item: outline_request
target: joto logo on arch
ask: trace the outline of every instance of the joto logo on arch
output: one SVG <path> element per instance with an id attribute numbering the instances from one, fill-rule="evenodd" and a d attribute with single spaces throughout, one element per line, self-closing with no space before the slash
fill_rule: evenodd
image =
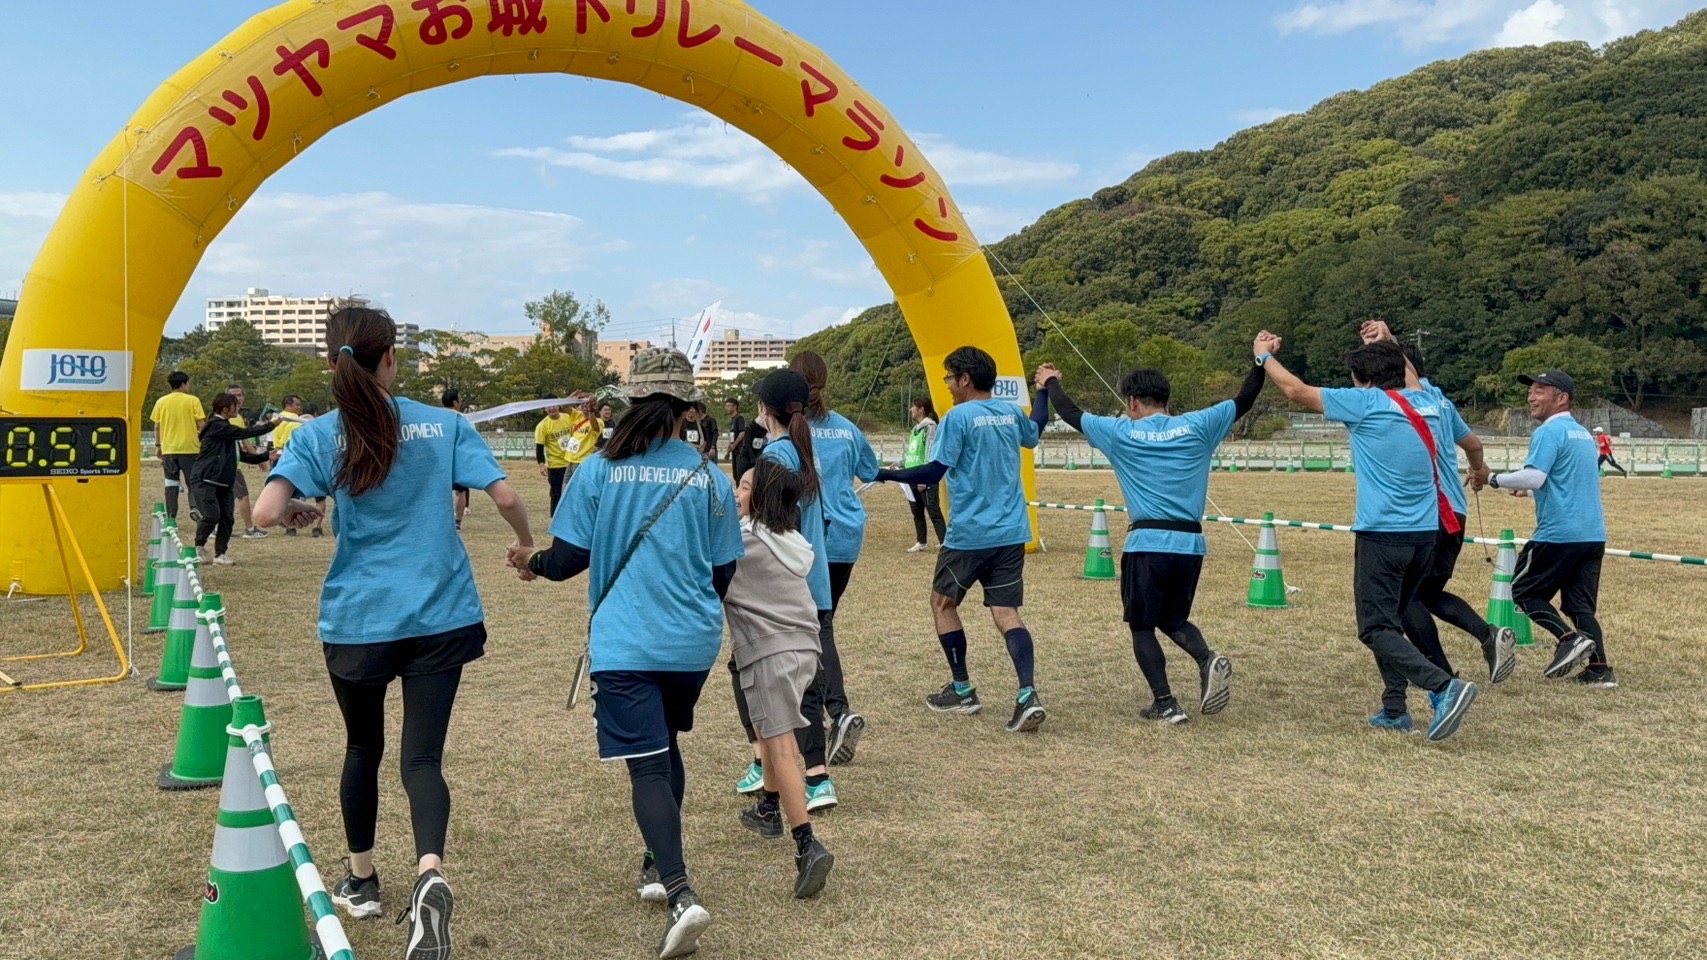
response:
<path id="1" fill-rule="evenodd" d="M 128 390 L 130 382 L 131 353 L 127 351 L 110 351 L 63 349 L 31 349 L 24 352 L 19 388 L 26 390 L 44 391 L 120 392 Z"/>

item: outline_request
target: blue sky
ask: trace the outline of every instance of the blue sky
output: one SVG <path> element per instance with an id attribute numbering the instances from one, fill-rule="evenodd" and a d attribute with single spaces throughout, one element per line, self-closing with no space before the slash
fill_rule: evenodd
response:
<path id="1" fill-rule="evenodd" d="M 867 255 L 825 201 L 756 142 L 685 105 L 624 85 L 553 76 L 474 80 L 407 98 L 334 131 L 266 183 L 210 249 L 167 326 L 178 333 L 200 323 L 206 298 L 262 285 L 276 294 L 362 293 L 421 326 L 505 333 L 527 330 L 520 305 L 555 288 L 607 303 L 613 317 L 607 336 L 667 338 L 671 322 L 721 298 L 721 325 L 802 336 L 891 298 Z M 1197 0 L 1080 0 L 1058 4 L 1015 0 L 753 0 L 754 7 L 823 50 L 884 103 L 926 151 L 984 243 L 1009 235 L 1054 206 L 1124 179 L 1157 155 L 1212 146 L 1238 129 L 1481 47 L 1576 39 L 1595 43 L 1674 22 L 1697 5 L 1677 0 Z M 66 196 L 93 158 L 155 86 L 263 6 L 232 0 L 83 0 L 10 5 L 0 76 L 0 297 L 14 296 Z"/>

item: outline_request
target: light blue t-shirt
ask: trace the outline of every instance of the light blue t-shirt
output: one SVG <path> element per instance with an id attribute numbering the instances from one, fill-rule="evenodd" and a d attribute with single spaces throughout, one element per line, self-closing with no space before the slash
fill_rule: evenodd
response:
<path id="1" fill-rule="evenodd" d="M 806 578 L 817 609 L 825 612 L 832 608 L 827 553 L 827 537 L 822 478 L 820 495 L 809 502 L 803 501 L 801 505 L 802 532 L 813 548 L 813 564 Z M 801 470 L 802 460 L 792 440 L 787 435 L 768 441 L 759 459 L 775 461 L 791 470 Z"/>
<path id="2" fill-rule="evenodd" d="M 1039 438 L 1038 425 L 1013 403 L 1005 400 L 986 399 L 965 402 L 950 409 L 939 425 L 932 460 L 950 468 L 946 476 L 951 512 L 944 548 L 958 550 L 978 550 L 1029 543 L 1032 535 L 1020 473 L 1020 448 L 1036 448 Z"/>
<path id="3" fill-rule="evenodd" d="M 707 671 L 715 662 L 722 643 L 723 610 L 713 584 L 712 568 L 738 560 L 743 554 L 738 507 L 729 478 L 690 444 L 674 439 L 659 439 L 644 453 L 614 462 L 601 453 L 588 459 L 576 470 L 552 520 L 550 532 L 556 538 L 586 549 L 592 554 L 588 585 L 589 603 L 596 606 L 589 639 L 592 671 Z M 636 535 L 680 488 L 681 492 L 646 533 L 604 597 L 605 588 Z"/>
<path id="4" fill-rule="evenodd" d="M 319 636 L 327 644 L 369 644 L 437 634 L 482 622 L 484 617 L 468 555 L 443 496 L 452 485 L 483 490 L 506 476 L 473 426 L 456 411 L 399 398 L 400 442 L 392 470 L 380 486 L 355 497 L 333 484 L 345 441 L 339 412 L 316 418 L 296 429 L 268 480 L 287 480 L 302 497 L 332 496 L 335 508 L 330 518 L 336 538 L 333 556 L 320 596 Z"/>
<path id="5" fill-rule="evenodd" d="M 1211 462 L 1218 445 L 1228 436 L 1236 420 L 1236 408 L 1232 400 L 1179 416 L 1159 414 L 1137 420 L 1084 414 L 1080 427 L 1092 446 L 1110 459 L 1132 520 L 1144 519 L 1201 522 L 1206 501 Z M 1127 533 L 1124 552 L 1156 552 L 1202 556 L 1207 554 L 1206 538 L 1201 534 L 1161 530 L 1132 530 Z"/>
<path id="6" fill-rule="evenodd" d="M 1321 390 L 1325 418 L 1348 425 L 1356 480 L 1356 514 L 1353 529 L 1359 532 L 1419 532 L 1439 530 L 1441 519 L 1435 484 L 1435 462 L 1408 418 L 1383 390 L 1371 388 L 1328 388 Z M 1401 394 L 1428 424 L 1437 444 L 1444 431 L 1438 426 L 1440 410 L 1433 396 L 1425 391 L 1401 390 Z"/>
<path id="7" fill-rule="evenodd" d="M 1547 473 L 1547 481 L 1533 493 L 1538 524 L 1532 539 L 1550 543 L 1605 543 L 1606 533 L 1598 470 L 1598 453 L 1594 437 L 1568 413 L 1560 413 L 1542 424 L 1533 434 L 1525 465 Z"/>
<path id="8" fill-rule="evenodd" d="M 1438 419 L 1430 422 L 1436 427 L 1437 462 L 1442 484 L 1452 508 L 1458 514 L 1468 516 L 1468 502 L 1459 469 L 1457 443 L 1472 432 L 1452 401 L 1424 377 L 1421 382 L 1425 391 L 1430 393 L 1439 412 Z"/>
<path id="9" fill-rule="evenodd" d="M 877 458 L 869 443 L 857 426 L 843 416 L 832 411 L 823 420 L 810 421 L 816 465 L 822 481 L 824 513 L 830 524 L 827 540 L 827 560 L 831 563 L 854 563 L 859 559 L 865 535 L 866 516 L 863 502 L 855 488 L 855 481 L 867 482 L 875 479 L 878 468 Z"/>

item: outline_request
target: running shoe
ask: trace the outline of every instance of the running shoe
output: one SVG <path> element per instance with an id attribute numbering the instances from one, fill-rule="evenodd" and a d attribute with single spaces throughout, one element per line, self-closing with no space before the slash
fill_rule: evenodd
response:
<path id="1" fill-rule="evenodd" d="M 695 893 L 690 889 L 683 892 L 670 908 L 670 914 L 665 933 L 659 948 L 659 958 L 663 960 L 691 955 L 698 950 L 700 937 L 712 922 L 712 918 Z"/>
<path id="2" fill-rule="evenodd" d="M 284 533 L 285 536 L 290 537 L 295 537 L 298 535 L 298 531 L 294 528 L 287 528 Z"/>
<path id="3" fill-rule="evenodd" d="M 230 566 L 235 565 L 235 560 L 225 554 L 220 554 L 211 561 L 212 565 Z"/>
<path id="4" fill-rule="evenodd" d="M 1558 641 L 1553 660 L 1544 672 L 1544 678 L 1555 679 L 1565 676 L 1577 662 L 1591 653 L 1594 647 L 1594 640 L 1582 633 L 1574 632 Z"/>
<path id="5" fill-rule="evenodd" d="M 1371 716 L 1368 721 L 1369 726 L 1376 729 L 1409 734 L 1418 733 L 1414 720 L 1408 712 L 1395 717 L 1389 717 L 1384 710 Z"/>
<path id="6" fill-rule="evenodd" d="M 406 949 L 405 960 L 447 960 L 451 955 L 450 925 L 454 906 L 454 899 L 449 885 L 435 868 L 420 875 L 414 889 L 406 914 L 411 920 L 411 932 Z"/>
<path id="7" fill-rule="evenodd" d="M 784 831 L 780 810 L 775 808 L 765 809 L 759 802 L 740 813 L 741 824 L 765 839 L 779 839 L 783 837 Z"/>
<path id="8" fill-rule="evenodd" d="M 936 712 L 959 713 L 971 715 L 981 711 L 981 703 L 974 688 L 963 695 L 956 692 L 954 682 L 944 685 L 940 692 L 927 696 L 926 701 L 928 707 Z"/>
<path id="9" fill-rule="evenodd" d="M 1512 628 L 1489 625 L 1489 638 L 1484 640 L 1483 646 L 1484 656 L 1488 664 L 1490 684 L 1499 684 L 1510 678 L 1516 665 L 1516 635 Z"/>
<path id="10" fill-rule="evenodd" d="M 1183 724 L 1189 721 L 1189 717 L 1172 697 L 1165 701 L 1154 701 L 1151 706 L 1140 710 L 1140 717 L 1146 720 L 1161 721 L 1169 725 L 1176 725 Z"/>
<path id="11" fill-rule="evenodd" d="M 797 871 L 794 893 L 796 899 L 808 899 L 814 897 L 823 890 L 835 858 L 819 841 L 813 839 L 804 850 L 796 855 Z"/>
<path id="12" fill-rule="evenodd" d="M 378 916 L 382 911 L 379 879 L 376 872 L 367 878 L 358 879 L 349 872 L 350 860 L 345 858 L 346 875 L 333 886 L 330 895 L 333 902 L 352 918 L 357 919 Z"/>
<path id="13" fill-rule="evenodd" d="M 761 790 L 764 782 L 762 765 L 756 761 L 751 763 L 745 774 L 736 784 L 736 790 L 738 794 L 752 794 Z"/>
<path id="14" fill-rule="evenodd" d="M 815 813 L 835 808 L 839 802 L 834 785 L 828 778 L 816 785 L 809 784 L 806 786 L 807 808 L 809 813 Z"/>
<path id="15" fill-rule="evenodd" d="M 1593 688 L 1610 689 L 1617 688 L 1618 684 L 1614 670 L 1608 665 L 1591 663 L 1573 679 L 1584 686 Z"/>
<path id="16" fill-rule="evenodd" d="M 323 529 L 319 527 L 314 527 L 311 532 L 311 538 L 323 538 Z"/>
<path id="17" fill-rule="evenodd" d="M 1225 709 L 1230 700 L 1230 679 L 1233 673 L 1233 668 L 1229 659 L 1224 656 L 1212 653 L 1210 658 L 1200 667 L 1201 697 L 1200 702 L 1200 712 L 1206 716 L 1218 713 Z"/>
<path id="18" fill-rule="evenodd" d="M 905 552 L 914 553 L 925 552 L 929 549 L 926 543 L 922 542 L 917 542 Z"/>
<path id="19" fill-rule="evenodd" d="M 1431 705 L 1434 710 L 1434 716 L 1429 726 L 1427 736 L 1430 741 L 1441 741 L 1453 735 L 1458 729 L 1464 716 L 1478 694 L 1478 687 L 1473 683 L 1453 677 L 1444 691 L 1430 694 Z"/>
<path id="20" fill-rule="evenodd" d="M 241 535 L 246 539 L 258 539 L 267 537 L 268 535 L 265 531 L 257 527 L 250 527 Z"/>
<path id="21" fill-rule="evenodd" d="M 865 719 L 860 715 L 850 711 L 835 718 L 832 724 L 831 735 L 830 765 L 846 765 L 854 760 L 857 746 L 863 734 L 866 724 Z"/>
<path id="22" fill-rule="evenodd" d="M 662 883 L 660 874 L 649 855 L 643 858 L 642 870 L 636 882 L 636 893 L 641 901 L 649 903 L 667 903 L 667 891 Z"/>
<path id="23" fill-rule="evenodd" d="M 197 524 L 201 523 L 203 518 L 199 510 L 194 506 L 189 507 L 189 513 L 191 520 Z"/>
<path id="24" fill-rule="evenodd" d="M 1035 691 L 1031 691 L 1024 698 L 1016 701 L 1013 714 L 1005 728 L 1010 732 L 1036 732 L 1046 719 L 1047 714 L 1039 696 Z"/>

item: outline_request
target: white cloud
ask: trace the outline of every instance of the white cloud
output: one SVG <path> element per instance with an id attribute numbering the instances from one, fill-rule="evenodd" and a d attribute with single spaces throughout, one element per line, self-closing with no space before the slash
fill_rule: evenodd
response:
<path id="1" fill-rule="evenodd" d="M 1230 116 L 1237 122 L 1248 126 L 1265 124 L 1285 116 L 1299 112 L 1290 108 L 1268 107 L 1266 108 L 1253 108 L 1236 111 Z"/>
<path id="2" fill-rule="evenodd" d="M 963 205 L 959 209 L 981 243 L 993 243 L 1019 231 L 1037 220 L 1041 211 L 1027 209 L 1001 208 L 978 205 Z"/>
<path id="3" fill-rule="evenodd" d="M 1277 16 L 1273 22 L 1282 33 L 1303 32 L 1330 35 L 1375 28 L 1390 32 L 1408 46 L 1416 47 L 1449 42 L 1510 46 L 1580 39 L 1597 45 L 1639 30 L 1666 26 L 1690 11 L 1693 0 L 1333 0 L 1301 4 Z"/>
<path id="4" fill-rule="evenodd" d="M 885 283 L 872 261 L 862 254 L 858 260 L 837 260 L 832 256 L 838 246 L 827 240 L 808 240 L 795 243 L 787 254 L 765 253 L 757 257 L 758 266 L 766 273 L 785 273 L 792 276 L 804 276 L 819 282 L 842 288 L 872 290 L 886 289 Z"/>
<path id="5" fill-rule="evenodd" d="M 0 297 L 12 299 L 22 286 L 24 278 L 67 199 L 67 195 L 36 192 L 0 192 Z"/>
<path id="6" fill-rule="evenodd" d="M 496 150 L 493 156 L 534 161 L 543 169 L 558 168 L 637 182 L 717 189 L 738 194 L 753 202 L 767 203 L 782 195 L 811 189 L 803 178 L 760 142 L 712 117 L 694 113 L 678 126 L 598 137 L 572 136 L 563 139 L 564 147 L 515 147 Z M 1078 165 L 1061 161 L 1025 159 L 963 147 L 941 136 L 921 135 L 917 139 L 921 149 L 951 186 L 1028 186 L 1072 180 L 1079 173 Z"/>

